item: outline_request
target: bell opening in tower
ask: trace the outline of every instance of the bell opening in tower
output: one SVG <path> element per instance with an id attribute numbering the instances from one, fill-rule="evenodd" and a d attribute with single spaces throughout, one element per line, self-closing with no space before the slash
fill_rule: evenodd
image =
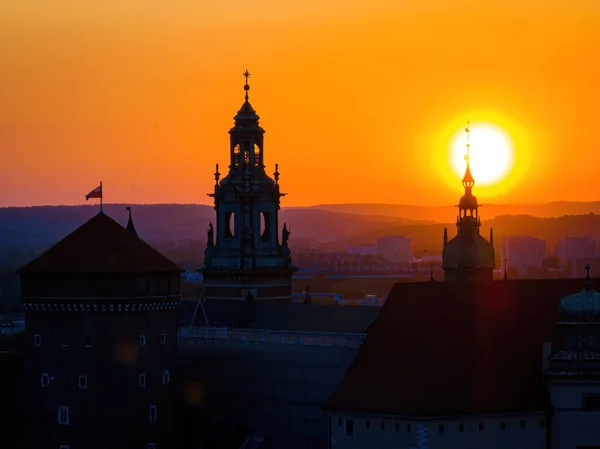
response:
<path id="1" fill-rule="evenodd" d="M 259 146 L 255 144 L 254 147 L 254 152 L 253 159 L 254 157 L 253 163 L 254 161 L 254 166 L 259 167 L 261 163 L 260 156 L 261 152 Z"/>
<path id="2" fill-rule="evenodd" d="M 226 223 L 225 236 L 227 238 L 234 238 L 235 236 L 235 213 L 233 212 L 226 212 L 225 217 L 225 225 Z"/>
<path id="3" fill-rule="evenodd" d="M 268 212 L 261 212 L 260 215 L 260 225 L 261 239 L 264 240 L 269 240 L 271 236 L 270 223 L 270 213 Z"/>
<path id="4" fill-rule="evenodd" d="M 235 167 L 239 167 L 240 163 L 240 145 L 238 144 L 234 147 L 233 154 L 233 166 Z"/>

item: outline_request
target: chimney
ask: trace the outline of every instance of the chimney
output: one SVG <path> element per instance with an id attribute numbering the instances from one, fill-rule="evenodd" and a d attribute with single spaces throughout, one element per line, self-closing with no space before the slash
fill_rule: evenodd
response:
<path id="1" fill-rule="evenodd" d="M 551 342 L 543 342 L 542 345 L 542 374 L 545 374 L 550 368 L 550 358 L 552 351 L 551 346 Z"/>

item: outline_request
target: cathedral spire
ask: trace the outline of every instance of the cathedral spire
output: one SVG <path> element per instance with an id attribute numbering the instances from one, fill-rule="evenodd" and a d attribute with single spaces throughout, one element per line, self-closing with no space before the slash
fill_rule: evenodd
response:
<path id="1" fill-rule="evenodd" d="M 243 74 L 243 75 L 245 78 L 245 83 L 244 87 L 245 93 L 245 101 L 247 102 L 249 99 L 248 90 L 249 92 L 250 87 L 248 83 L 248 79 L 251 75 L 248 70 L 247 68 Z"/>
<path id="2" fill-rule="evenodd" d="M 467 122 L 467 125 L 465 129 L 467 136 L 466 150 L 464 158 L 466 162 L 466 168 L 464 176 L 463 175 L 462 183 L 465 189 L 465 193 L 470 193 L 475 181 L 472 175 L 470 168 L 470 122 Z"/>

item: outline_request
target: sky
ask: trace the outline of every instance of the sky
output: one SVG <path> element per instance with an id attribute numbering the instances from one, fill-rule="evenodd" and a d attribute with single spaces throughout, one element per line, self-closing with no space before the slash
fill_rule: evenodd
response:
<path id="1" fill-rule="evenodd" d="M 491 123 L 509 134 L 514 149 L 512 169 L 504 180 L 490 186 L 475 185 L 474 192 L 483 202 L 502 203 L 600 200 L 595 173 L 600 161 L 598 122 L 600 103 L 600 68 L 597 51 L 600 46 L 600 3 L 596 0 L 561 1 L 469 0 L 305 0 L 293 3 L 276 0 L 163 1 L 5 0 L 0 3 L 0 206 L 83 204 L 85 195 L 103 180 L 105 202 L 134 203 L 209 203 L 215 165 L 228 166 L 229 129 L 243 100 L 243 70 L 250 69 L 250 99 L 265 129 L 265 161 L 269 174 L 279 162 L 284 206 L 362 202 L 426 205 L 455 204 L 461 192 L 460 177 L 451 167 L 451 140 L 467 121 Z"/>

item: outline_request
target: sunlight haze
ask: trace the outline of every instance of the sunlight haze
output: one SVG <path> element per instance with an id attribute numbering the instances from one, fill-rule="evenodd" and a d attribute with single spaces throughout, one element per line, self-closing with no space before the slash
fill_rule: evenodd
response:
<path id="1" fill-rule="evenodd" d="M 600 164 L 600 136 L 595 132 L 600 98 L 600 65 L 596 63 L 600 39 L 600 3 L 593 1 L 522 2 L 493 0 L 487 2 L 427 0 L 404 2 L 388 0 L 282 2 L 273 0 L 197 2 L 126 1 L 122 2 L 4 0 L 0 5 L 0 134 L 0 206 L 85 203 L 84 195 L 103 181 L 105 202 L 152 203 L 209 203 L 216 162 L 224 169 L 228 166 L 229 129 L 244 97 L 242 71 L 250 69 L 250 100 L 265 130 L 265 162 L 270 175 L 278 162 L 285 207 L 324 203 L 389 203 L 427 205 L 455 204 L 462 187 L 453 151 L 455 134 L 464 131 L 465 122 L 487 123 L 506 135 L 512 149 L 506 174 L 487 174 L 489 183 L 474 170 L 476 196 L 487 202 L 544 202 L 556 200 L 600 200 L 581 170 Z"/>

